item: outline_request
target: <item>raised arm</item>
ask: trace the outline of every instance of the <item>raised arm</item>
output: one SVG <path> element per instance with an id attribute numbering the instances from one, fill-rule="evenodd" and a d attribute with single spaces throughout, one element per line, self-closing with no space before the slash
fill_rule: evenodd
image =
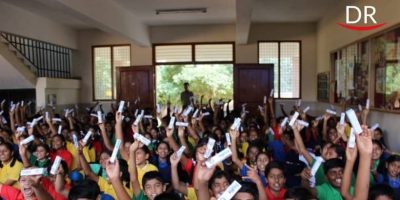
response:
<path id="1" fill-rule="evenodd" d="M 86 160 L 83 154 L 83 146 L 80 144 L 78 152 L 79 160 L 81 166 L 86 176 L 90 179 L 96 182 L 97 183 L 99 179 L 99 177 L 92 172 L 89 165 Z"/>
<path id="2" fill-rule="evenodd" d="M 256 169 L 249 167 L 249 171 L 247 172 L 247 176 L 241 178 L 247 178 L 249 179 L 256 184 L 258 192 L 259 200 L 267 200 L 267 199 L 264 187 L 262 182 L 261 181 L 261 180 Z"/>
<path id="3" fill-rule="evenodd" d="M 356 136 L 356 141 L 360 156 L 360 162 L 358 168 L 358 172 L 356 182 L 355 191 L 355 195 L 354 199 L 357 200 L 361 200 L 369 198 L 368 197 L 368 193 L 366 192 L 367 190 L 368 192 L 370 180 L 369 182 L 371 163 L 373 147 L 372 138 L 372 134 L 371 132 L 365 124 L 362 128 L 363 128 L 363 133 L 359 135 Z"/>
<path id="4" fill-rule="evenodd" d="M 121 140 L 121 144 L 125 144 L 124 142 L 124 138 L 122 128 L 122 113 L 120 112 L 116 112 L 115 117 L 116 122 L 115 127 L 115 129 L 116 139 L 120 139 Z M 125 148 L 120 148 L 120 152 L 121 156 L 124 160 L 128 160 L 129 157 L 127 152 L 126 152 Z M 136 132 L 138 132 L 137 129 Z"/>
<path id="5" fill-rule="evenodd" d="M 30 164 L 28 154 L 26 148 L 26 146 L 20 143 L 19 144 L 19 151 L 20 155 L 24 168 L 26 168 L 30 167 Z"/>
<path id="6" fill-rule="evenodd" d="M 179 127 L 178 130 L 178 134 L 179 140 L 181 145 L 186 147 L 185 149 L 185 153 L 188 154 L 190 154 L 190 150 L 185 137 L 185 132 L 184 134 L 185 128 L 183 127 Z"/>
<path id="7" fill-rule="evenodd" d="M 34 192 L 37 199 L 40 200 L 53 200 L 53 199 L 49 193 L 45 190 L 40 182 L 40 180 L 41 176 L 28 176 L 28 181 L 31 182 L 32 188 Z"/>
<path id="8" fill-rule="evenodd" d="M 171 167 L 171 171 L 172 185 L 175 190 L 179 192 L 185 194 L 183 195 L 187 195 L 188 191 L 187 186 L 181 183 L 179 180 L 178 169 L 177 171 L 178 164 L 180 160 L 179 157 L 178 159 L 175 152 L 174 154 L 170 156 Z"/>
<path id="9" fill-rule="evenodd" d="M 354 164 L 356 160 L 357 156 L 357 147 L 353 148 L 346 147 L 346 160 L 345 167 L 343 175 L 342 183 L 341 188 L 341 193 L 344 199 L 347 200 L 351 200 L 352 198 L 351 194 L 350 193 L 351 180 Z"/>
<path id="10" fill-rule="evenodd" d="M 327 130 L 328 128 L 327 123 L 330 117 L 330 115 L 326 113 L 323 116 L 323 129 L 322 133 L 323 135 L 322 139 L 325 141 L 328 141 L 328 132 L 327 134 L 328 130 Z"/>
<path id="11" fill-rule="evenodd" d="M 112 151 L 114 147 L 109 138 L 107 135 L 104 123 L 100 123 L 102 124 L 99 124 L 100 131 L 104 144 L 107 149 L 107 150 Z"/>
<path id="12" fill-rule="evenodd" d="M 132 143 L 129 149 L 130 153 L 129 154 L 129 168 L 130 178 L 132 186 L 132 190 L 133 192 L 136 196 L 140 194 L 141 190 L 138 178 L 136 162 L 136 152 L 139 147 L 139 141 L 134 141 L 136 142 Z"/>
<path id="13" fill-rule="evenodd" d="M 232 161 L 240 168 L 242 168 L 244 164 L 243 163 L 238 157 L 237 152 L 237 141 L 239 136 L 239 132 L 235 130 L 230 130 L 230 134 L 232 141 L 231 148 L 230 146 L 232 153 Z"/>
<path id="14" fill-rule="evenodd" d="M 215 170 L 215 166 L 214 166 L 211 168 L 207 168 L 205 165 L 204 161 L 202 162 L 200 162 L 197 167 L 198 169 L 195 179 L 197 179 L 197 188 L 194 189 L 197 189 L 198 200 L 210 200 L 210 196 L 208 187 L 208 183 Z"/>
<path id="15" fill-rule="evenodd" d="M 300 131 L 302 128 L 302 126 L 297 123 L 296 123 L 293 129 L 295 140 L 295 142 L 298 146 L 298 150 L 304 157 L 309 164 L 311 164 L 313 160 L 313 158 L 309 152 L 307 150 L 302 139 L 301 134 L 300 136 Z"/>
<path id="16" fill-rule="evenodd" d="M 64 171 L 62 166 L 60 165 L 56 175 L 56 178 L 54 184 L 56 192 L 62 195 L 66 198 L 68 198 L 69 193 L 69 189 L 65 188 L 65 177 Z"/>
<path id="17" fill-rule="evenodd" d="M 106 162 L 106 172 L 112 185 L 119 200 L 129 200 L 131 199 L 128 194 L 124 187 L 122 182 L 120 178 L 120 173 L 119 162 L 117 158 L 115 161 L 115 163 L 110 163 L 109 160 Z"/>

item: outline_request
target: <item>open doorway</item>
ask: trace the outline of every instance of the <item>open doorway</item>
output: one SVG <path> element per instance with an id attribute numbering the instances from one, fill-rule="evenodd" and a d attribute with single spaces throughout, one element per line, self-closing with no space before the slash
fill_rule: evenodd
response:
<path id="1" fill-rule="evenodd" d="M 204 95 L 202 105 L 206 104 L 211 97 L 214 102 L 222 98 L 225 103 L 230 99 L 233 100 L 233 64 L 182 64 L 178 65 L 156 65 L 156 100 L 157 104 L 165 105 L 169 101 L 173 105 L 181 106 L 180 98 L 180 94 L 183 90 L 183 84 L 187 81 L 190 85 L 189 89 L 193 92 L 195 98 L 195 102 L 199 102 L 202 95 Z M 232 101 L 230 105 L 234 105 Z"/>

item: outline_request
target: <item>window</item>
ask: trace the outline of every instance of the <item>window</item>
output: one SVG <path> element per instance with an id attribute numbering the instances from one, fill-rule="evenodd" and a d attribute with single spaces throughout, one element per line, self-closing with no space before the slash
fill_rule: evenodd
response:
<path id="1" fill-rule="evenodd" d="M 298 41 L 293 42 L 289 41 L 280 41 L 276 42 L 259 42 L 258 47 L 259 59 L 259 63 L 267 63 L 274 64 L 274 98 L 300 98 L 300 77 L 301 55 L 301 43 Z"/>
<path id="2" fill-rule="evenodd" d="M 112 45 L 110 46 L 103 46 L 93 47 L 93 52 L 94 80 L 94 100 L 112 100 L 116 98 L 116 67 L 125 66 L 130 66 L 130 45 Z"/>
<path id="3" fill-rule="evenodd" d="M 175 63 L 184 64 L 189 64 L 212 63 L 232 63 L 234 60 L 234 50 L 233 43 L 201 43 L 197 44 L 169 44 L 155 45 L 154 50 L 155 64 L 177 64 Z"/>

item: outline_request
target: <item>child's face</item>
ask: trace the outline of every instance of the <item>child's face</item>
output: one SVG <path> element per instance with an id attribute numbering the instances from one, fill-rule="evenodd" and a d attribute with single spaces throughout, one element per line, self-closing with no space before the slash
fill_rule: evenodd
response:
<path id="1" fill-rule="evenodd" d="M 333 187 L 338 188 L 340 188 L 342 184 L 343 172 L 343 168 L 339 167 L 336 167 L 331 169 L 326 173 L 326 177 L 327 179 Z"/>
<path id="2" fill-rule="evenodd" d="M 248 156 L 248 158 L 253 164 L 256 160 L 256 156 L 259 152 L 258 148 L 254 147 L 253 147 L 249 149 Z"/>
<path id="3" fill-rule="evenodd" d="M 12 152 L 4 145 L 0 145 L 0 161 L 5 162 L 11 161 L 10 160 L 12 157 Z"/>
<path id="4" fill-rule="evenodd" d="M 213 196 L 218 197 L 224 192 L 229 185 L 229 183 L 227 179 L 223 176 L 224 177 L 214 179 L 214 181 L 211 186 L 211 189 Z"/>
<path id="5" fill-rule="evenodd" d="M 382 154 L 383 152 L 383 151 L 380 147 L 379 145 L 375 144 L 373 144 L 372 159 L 374 160 L 378 160 Z"/>
<path id="6" fill-rule="evenodd" d="M 103 152 L 104 153 L 101 153 L 99 160 L 100 166 L 101 164 L 101 167 L 105 169 L 106 167 L 106 163 L 110 157 L 111 156 L 107 153 Z"/>
<path id="7" fill-rule="evenodd" d="M 204 156 L 204 152 L 205 153 L 207 149 L 207 145 L 203 145 L 203 146 L 197 148 L 196 155 L 196 159 L 197 161 L 201 161 L 205 160 Z"/>
<path id="8" fill-rule="evenodd" d="M 48 153 L 44 147 L 40 146 L 38 147 L 37 147 L 36 151 L 36 155 L 38 160 L 41 160 L 47 157 L 48 155 Z"/>
<path id="9" fill-rule="evenodd" d="M 164 192 L 166 188 L 165 187 L 163 184 L 163 183 L 156 179 L 151 179 L 146 182 L 143 187 L 145 195 L 151 200 L 152 200 L 158 195 Z"/>
<path id="10" fill-rule="evenodd" d="M 253 195 L 254 194 L 252 194 L 245 192 L 238 192 L 233 198 L 233 200 L 253 200 L 255 199 Z"/>
<path id="11" fill-rule="evenodd" d="M 34 197 L 35 195 L 35 194 L 32 187 L 31 183 L 28 179 L 27 176 L 21 176 L 19 182 L 21 190 L 21 192 L 22 192 L 25 199 L 29 199 Z"/>
<path id="12" fill-rule="evenodd" d="M 246 131 L 245 133 L 244 131 L 240 136 L 240 141 L 242 142 L 246 142 L 248 140 L 247 135 Z"/>
<path id="13" fill-rule="evenodd" d="M 329 140 L 330 142 L 334 142 L 338 136 L 336 129 L 331 129 L 328 134 Z"/>
<path id="14" fill-rule="evenodd" d="M 282 170 L 281 172 L 281 170 L 277 168 L 272 168 L 274 169 L 271 169 L 267 177 L 268 185 L 268 187 L 272 190 L 276 192 L 280 191 L 284 186 L 286 180 Z"/>
<path id="15" fill-rule="evenodd" d="M 167 157 L 169 152 L 168 149 L 167 145 L 163 143 L 161 143 L 158 147 L 156 152 L 160 158 L 166 159 L 165 158 Z"/>
<path id="16" fill-rule="evenodd" d="M 373 139 L 375 140 L 379 140 L 377 141 L 381 140 L 381 139 L 383 136 L 381 132 L 376 130 L 375 130 L 373 135 Z"/>
<path id="17" fill-rule="evenodd" d="M 264 154 L 260 154 L 257 158 L 256 162 L 257 168 L 260 171 L 264 172 L 267 164 L 269 163 L 269 160 L 268 156 Z"/>
<path id="18" fill-rule="evenodd" d="M 258 135 L 256 131 L 251 131 L 249 135 L 249 140 L 252 141 L 256 140 L 258 137 Z"/>
<path id="19" fill-rule="evenodd" d="M 144 164 L 145 162 L 148 158 L 148 154 L 145 153 L 142 149 L 138 149 L 136 152 L 136 164 L 139 165 Z"/>
<path id="20" fill-rule="evenodd" d="M 388 174 L 389 176 L 394 178 L 399 176 L 400 172 L 400 161 L 394 161 L 396 162 L 392 162 L 388 164 L 387 163 Z"/>

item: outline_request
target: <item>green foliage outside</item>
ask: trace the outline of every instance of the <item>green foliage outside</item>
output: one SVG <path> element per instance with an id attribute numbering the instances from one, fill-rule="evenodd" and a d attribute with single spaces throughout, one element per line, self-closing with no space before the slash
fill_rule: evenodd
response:
<path id="1" fill-rule="evenodd" d="M 189 82 L 190 86 L 189 88 L 194 94 L 196 101 L 199 100 L 201 95 L 204 95 L 203 104 L 207 102 L 210 97 L 214 100 L 222 98 L 225 99 L 233 99 L 233 66 L 230 64 L 207 64 L 203 65 L 162 65 L 156 66 L 156 87 L 157 103 L 165 105 L 169 99 L 172 105 L 181 105 L 180 98 L 180 94 L 183 90 L 183 83 Z"/>
<path id="2" fill-rule="evenodd" d="M 400 89 L 400 65 L 387 65 L 386 70 L 386 83 L 385 81 L 386 87 L 386 91 L 385 91 L 387 95 L 392 95 L 393 93 L 397 93 Z"/>

